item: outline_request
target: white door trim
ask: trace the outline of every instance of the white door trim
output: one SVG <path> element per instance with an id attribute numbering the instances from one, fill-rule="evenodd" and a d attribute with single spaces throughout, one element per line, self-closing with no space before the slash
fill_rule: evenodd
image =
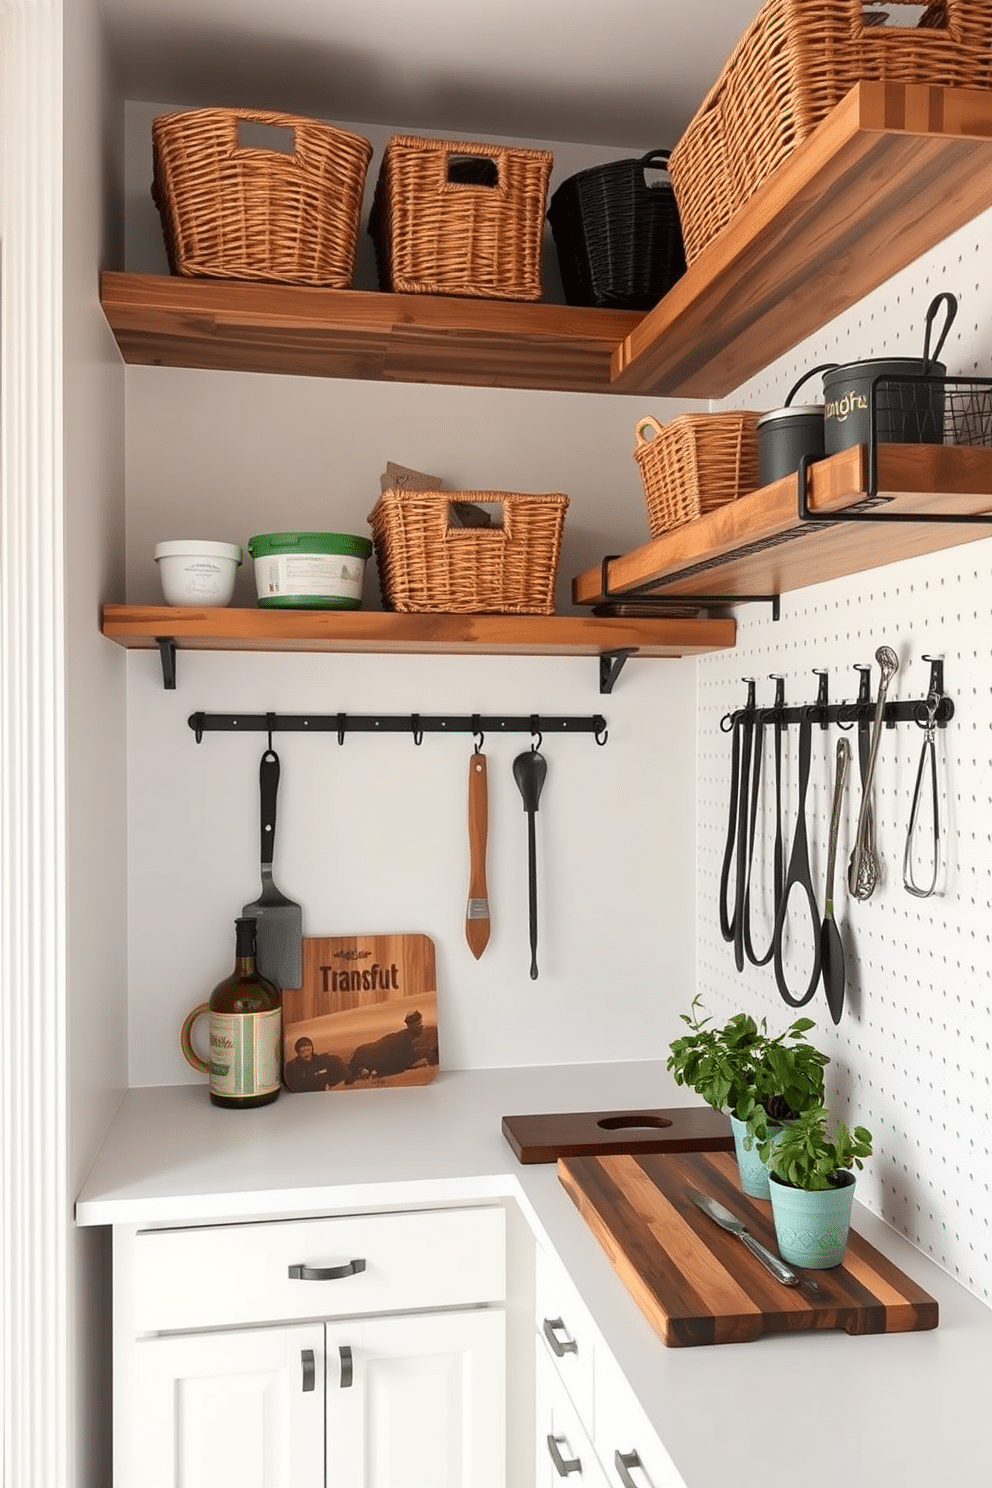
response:
<path id="1" fill-rule="evenodd" d="M 3 1286 L 3 1482 L 61 1488 L 67 1482 L 67 1236 L 71 1213 L 67 1189 L 65 717 L 62 497 L 62 0 L 0 0 L 0 610 L 0 1060 Z"/>

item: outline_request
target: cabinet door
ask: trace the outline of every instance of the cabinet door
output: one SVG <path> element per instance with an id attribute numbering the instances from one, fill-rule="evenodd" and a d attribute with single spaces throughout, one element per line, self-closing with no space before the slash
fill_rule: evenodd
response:
<path id="1" fill-rule="evenodd" d="M 474 1310 L 327 1323 L 327 1488 L 498 1488 L 505 1485 L 505 1318 L 501 1309 Z"/>
<path id="2" fill-rule="evenodd" d="M 128 1461 L 115 1488 L 324 1488 L 324 1329 L 319 1324 L 281 1329 L 240 1330 L 139 1340 L 133 1352 L 135 1416 L 127 1431 Z"/>

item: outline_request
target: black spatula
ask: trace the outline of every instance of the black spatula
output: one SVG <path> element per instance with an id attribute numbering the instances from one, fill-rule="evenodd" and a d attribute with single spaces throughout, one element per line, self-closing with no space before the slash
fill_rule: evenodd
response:
<path id="1" fill-rule="evenodd" d="M 519 755 L 513 760 L 513 774 L 523 799 L 524 807 L 528 820 L 528 856 L 530 940 L 531 956 L 530 977 L 537 980 L 538 970 L 536 955 L 537 947 L 537 903 L 535 818 L 547 771 L 547 762 L 535 747 Z"/>
<path id="2" fill-rule="evenodd" d="M 244 906 L 242 914 L 256 919 L 256 963 L 260 974 L 280 989 L 296 989 L 302 985 L 302 907 L 288 898 L 275 886 L 272 874 L 276 818 L 277 793 L 280 774 L 279 758 L 273 749 L 267 747 L 262 756 L 259 771 L 260 801 L 260 865 L 262 892 L 255 901 Z"/>

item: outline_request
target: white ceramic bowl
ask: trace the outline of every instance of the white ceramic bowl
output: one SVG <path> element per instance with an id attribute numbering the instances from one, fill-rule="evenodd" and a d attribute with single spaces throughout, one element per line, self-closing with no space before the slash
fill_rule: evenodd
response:
<path id="1" fill-rule="evenodd" d="M 197 540 L 176 540 L 157 543 L 155 547 L 155 560 L 158 566 L 163 595 L 167 604 L 182 607 L 225 606 L 231 604 L 238 566 L 242 563 L 242 551 L 239 546 L 225 543 Z"/>

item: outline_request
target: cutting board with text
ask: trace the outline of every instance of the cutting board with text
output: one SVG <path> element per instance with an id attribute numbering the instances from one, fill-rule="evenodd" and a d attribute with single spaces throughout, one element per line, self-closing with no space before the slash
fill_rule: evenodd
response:
<path id="1" fill-rule="evenodd" d="M 287 1089 L 294 1092 L 321 1090 L 342 1091 L 384 1086 L 425 1084 L 436 1076 L 439 1067 L 435 950 L 433 941 L 424 934 L 366 935 L 303 938 L 303 986 L 282 993 L 284 1060 L 283 1079 Z"/>
<path id="2" fill-rule="evenodd" d="M 715 1198 L 741 1219 L 756 1239 L 777 1254 L 770 1202 L 750 1198 L 741 1190 L 735 1156 L 724 1151 L 566 1158 L 558 1161 L 559 1178 L 652 1326 L 669 1347 L 749 1341 L 768 1334 L 835 1329 L 860 1334 L 930 1330 L 938 1324 L 938 1303 L 852 1229 L 843 1264 L 833 1270 L 799 1271 L 803 1284 L 790 1288 L 776 1281 L 744 1244 L 701 1212 L 685 1193 L 689 1185 Z"/>

